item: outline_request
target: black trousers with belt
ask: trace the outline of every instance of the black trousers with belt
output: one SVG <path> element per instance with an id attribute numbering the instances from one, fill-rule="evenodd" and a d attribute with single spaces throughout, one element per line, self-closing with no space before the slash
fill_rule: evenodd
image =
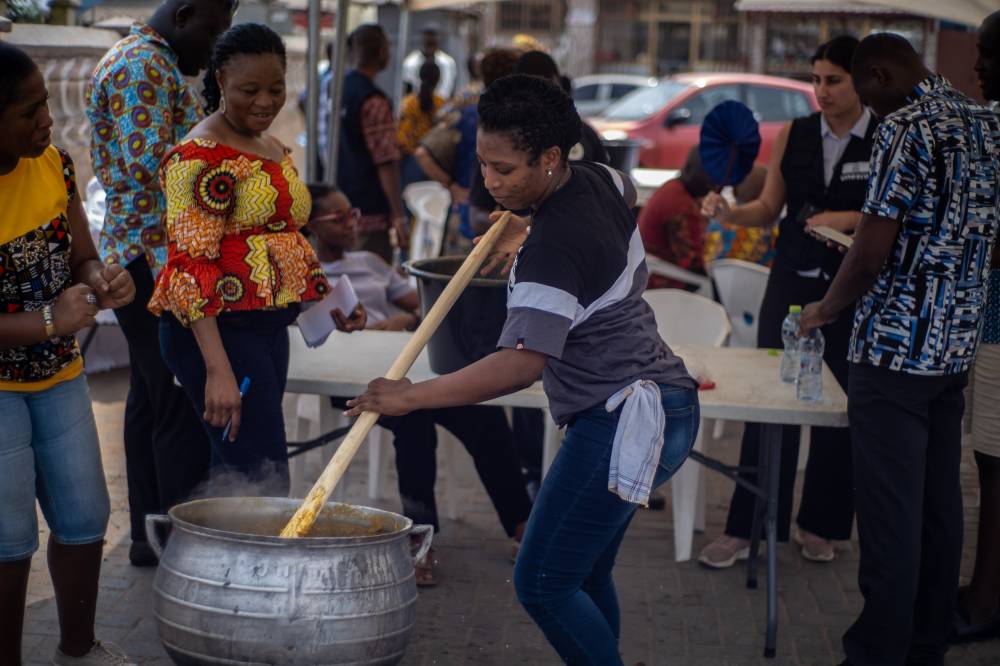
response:
<path id="1" fill-rule="evenodd" d="M 810 448 L 797 522 L 802 529 L 827 539 L 842 540 L 850 538 L 854 513 L 850 434 L 847 428 L 815 428 L 811 430 Z M 782 265 L 779 258 L 771 272 L 758 318 L 758 348 L 782 348 L 781 327 L 790 305 L 804 305 L 822 299 L 831 283 L 821 277 L 807 278 Z M 793 496 L 799 449 L 800 427 L 787 426 L 782 429 L 782 445 L 778 507 L 778 539 L 785 542 L 789 536 Z M 852 326 L 853 308 L 847 308 L 837 320 L 821 329 L 825 340 L 824 359 L 842 388 L 846 391 L 848 371 L 847 353 Z M 731 502 L 725 531 L 728 535 L 748 539 L 751 535 L 755 497 L 741 486 L 736 486 Z M 747 422 L 741 446 L 740 466 L 757 466 L 760 449 L 761 429 L 759 424 Z M 750 481 L 757 483 L 756 474 L 746 474 Z"/>
<path id="2" fill-rule="evenodd" d="M 113 311 L 128 343 L 131 374 L 124 418 L 124 440 L 131 535 L 133 542 L 145 542 L 144 516 L 151 513 L 164 513 L 174 505 L 187 499 L 198 484 L 207 477 L 210 454 L 210 447 L 200 420 L 183 390 L 174 383 L 174 377 L 161 356 L 157 318 L 146 309 L 153 292 L 153 276 L 144 256 L 129 263 L 126 268 L 135 283 L 136 293 L 133 302 Z"/>
<path id="3" fill-rule="evenodd" d="M 377 423 L 393 432 L 399 490 L 405 515 L 418 523 L 433 525 L 438 531 L 439 521 L 434 491 L 437 467 L 436 458 L 437 436 L 435 426 L 441 425 L 460 440 L 472 457 L 478 474 L 492 502 L 507 536 L 513 536 L 517 525 L 527 521 L 532 505 L 527 492 L 518 457 L 514 448 L 511 431 L 503 408 L 492 406 L 464 406 L 450 408 L 418 410 L 402 416 L 382 416 Z M 334 407 L 343 408 L 346 404 L 346 398 L 330 398 Z"/>
<path id="4" fill-rule="evenodd" d="M 855 666 L 942 665 L 956 597 L 955 590 L 959 577 L 963 532 L 963 512 L 960 482 L 961 438 L 967 373 L 949 376 L 918 376 L 865 365 L 851 365 L 848 395 L 848 407 L 853 448 L 860 552 L 859 583 L 865 602 L 860 616 L 842 638 L 847 657 Z"/>

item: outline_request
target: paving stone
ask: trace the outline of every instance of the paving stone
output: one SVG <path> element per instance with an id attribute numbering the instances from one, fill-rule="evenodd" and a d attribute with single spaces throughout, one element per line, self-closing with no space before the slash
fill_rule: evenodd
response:
<path id="1" fill-rule="evenodd" d="M 766 571 L 761 560 L 756 591 L 745 588 L 746 566 L 711 572 L 693 562 L 677 563 L 673 560 L 672 517 L 669 505 L 664 512 L 639 511 L 623 544 L 614 575 L 621 602 L 622 628 L 621 652 L 627 666 L 828 666 L 841 662 L 840 638 L 862 607 L 857 582 L 858 551 L 856 541 L 838 544 L 838 560 L 826 566 L 805 562 L 793 546 L 778 544 L 779 624 L 777 660 L 763 659 Z M 455 464 L 461 521 L 444 520 L 434 543 L 441 581 L 439 587 L 419 591 L 417 622 L 402 666 L 484 666 L 518 664 L 557 666 L 561 662 L 515 597 L 507 540 L 468 456 L 462 454 Z M 98 633 L 118 643 L 142 666 L 170 666 L 158 639 L 152 609 L 152 586 L 155 570 L 133 568 L 127 561 L 129 525 L 121 432 L 128 373 L 116 372 L 90 377 L 112 507 L 100 587 Z M 58 639 L 58 622 L 44 555 L 48 531 L 40 514 L 40 549 L 32 563 L 24 637 L 25 665 L 48 664 Z M 707 474 L 707 532 L 695 535 L 694 554 L 722 532 L 733 484 L 712 473 Z M 343 481 L 350 501 L 398 511 L 394 490 L 395 474 L 391 461 L 388 497 L 373 501 L 367 499 L 367 448 L 363 448 Z M 1000 640 L 955 648 L 948 654 L 947 666 L 997 666 L 1000 662 Z M 730 423 L 723 439 L 711 443 L 712 454 L 730 462 L 737 459 L 741 429 Z M 968 453 L 961 466 L 966 500 L 977 500 L 977 472 Z M 962 577 L 971 573 L 975 544 L 964 544 Z M 969 503 L 965 518 L 967 534 L 974 535 L 978 511 Z M 439 504 L 443 512 L 444 465 L 439 466 Z M 313 473 L 319 473 L 318 455 L 312 460 Z"/>

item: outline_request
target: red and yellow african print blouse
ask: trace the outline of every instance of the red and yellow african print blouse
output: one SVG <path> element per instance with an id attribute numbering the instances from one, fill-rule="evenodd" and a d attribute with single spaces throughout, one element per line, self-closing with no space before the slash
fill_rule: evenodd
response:
<path id="1" fill-rule="evenodd" d="M 167 154 L 159 176 L 167 204 L 165 221 L 168 240 L 168 264 L 158 276 L 149 309 L 157 315 L 169 309 L 184 325 L 226 311 L 245 311 L 282 308 L 295 303 L 319 300 L 330 289 L 313 249 L 298 230 L 306 224 L 311 206 L 310 195 L 287 153 L 280 163 L 209 140 L 193 139 L 182 141 Z"/>

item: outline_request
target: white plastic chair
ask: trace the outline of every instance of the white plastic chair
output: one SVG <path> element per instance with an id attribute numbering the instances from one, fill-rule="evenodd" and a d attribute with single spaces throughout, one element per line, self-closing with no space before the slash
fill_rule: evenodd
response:
<path id="1" fill-rule="evenodd" d="M 450 192 L 439 183 L 432 181 L 423 181 L 408 185 L 403 191 L 402 195 L 407 206 L 416 218 L 415 224 L 411 237 L 409 256 L 412 260 L 440 257 L 444 244 L 448 217 L 451 201 Z"/>
<path id="2" fill-rule="evenodd" d="M 729 346 L 751 348 L 755 348 L 757 343 L 758 316 L 769 276 L 771 270 L 755 263 L 734 259 L 724 259 L 709 263 L 707 268 L 709 275 L 714 279 L 719 299 L 729 314 L 732 330 Z"/>
<path id="3" fill-rule="evenodd" d="M 285 401 L 294 416 L 286 426 L 290 440 L 304 441 L 349 424 L 349 420 L 338 410 L 334 409 L 326 396 L 285 393 Z M 370 499 L 377 499 L 384 485 L 388 467 L 383 462 L 383 457 L 388 446 L 388 432 L 377 425 L 369 433 L 367 439 L 369 450 L 368 491 Z M 307 459 L 314 452 L 310 451 L 290 459 L 291 492 L 293 497 L 303 497 L 310 489 L 315 480 L 309 473 Z M 319 448 L 319 470 L 323 468 L 333 455 L 339 445 L 340 441 L 327 444 Z M 334 488 L 333 499 L 346 502 L 346 483 L 342 482 Z"/>
<path id="4" fill-rule="evenodd" d="M 694 292 L 708 298 L 712 298 L 713 290 L 711 281 L 707 276 L 698 274 L 687 270 L 666 261 L 650 253 L 646 253 L 646 263 L 648 271 L 653 274 L 676 280 L 696 288 Z"/>
<path id="5" fill-rule="evenodd" d="M 693 344 L 718 347 L 725 346 L 731 331 L 728 315 L 723 307 L 710 299 L 681 290 L 667 289 L 655 289 L 645 291 L 644 297 L 653 309 L 660 335 L 670 345 Z M 692 460 L 687 460 L 671 479 L 671 485 L 675 543 L 675 560 L 680 561 L 690 560 L 695 529 L 704 531 L 705 515 L 705 486 L 702 468 Z M 703 418 L 693 449 L 703 451 L 703 435 L 707 425 Z M 697 368 L 688 369 L 697 375 Z"/>

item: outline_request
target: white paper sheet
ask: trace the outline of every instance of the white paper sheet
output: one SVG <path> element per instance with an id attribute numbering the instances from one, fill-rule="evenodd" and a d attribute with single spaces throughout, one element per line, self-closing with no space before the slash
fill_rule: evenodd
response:
<path id="1" fill-rule="evenodd" d="M 358 299 L 349 278 L 345 275 L 333 282 L 331 290 L 323 300 L 312 304 L 297 317 L 297 323 L 307 346 L 316 347 L 321 345 L 335 328 L 335 322 L 330 312 L 338 308 L 347 316 L 358 306 Z"/>

